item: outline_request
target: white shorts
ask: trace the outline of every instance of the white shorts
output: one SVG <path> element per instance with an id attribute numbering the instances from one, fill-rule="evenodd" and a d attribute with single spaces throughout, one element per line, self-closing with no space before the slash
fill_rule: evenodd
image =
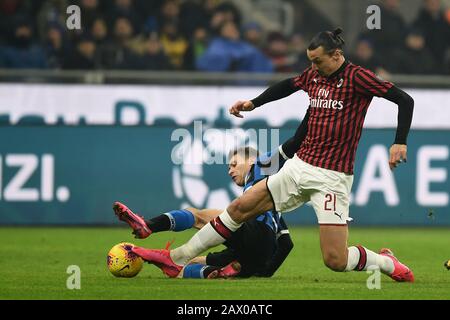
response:
<path id="1" fill-rule="evenodd" d="M 287 160 L 283 167 L 278 173 L 269 177 L 267 183 L 268 190 L 271 194 L 276 210 L 281 213 L 291 211 L 310 201 L 315 211 L 319 224 L 328 225 L 346 225 L 348 221 L 352 220 L 349 216 L 349 198 L 353 181 L 353 175 L 349 175 L 344 173 L 313 166 L 301 160 L 296 155 L 291 159 Z"/>

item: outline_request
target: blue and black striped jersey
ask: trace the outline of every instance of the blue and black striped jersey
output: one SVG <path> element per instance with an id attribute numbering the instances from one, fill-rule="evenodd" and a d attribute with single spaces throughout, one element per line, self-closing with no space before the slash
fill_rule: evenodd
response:
<path id="1" fill-rule="evenodd" d="M 244 193 L 254 185 L 268 176 L 268 172 L 267 168 L 271 167 L 271 172 L 278 172 L 282 167 L 287 159 L 285 158 L 280 146 L 279 150 L 271 151 L 257 158 L 250 170 L 245 179 Z M 286 224 L 280 214 L 276 210 L 272 210 L 260 215 L 255 219 L 265 222 L 278 236 L 284 233 L 288 233 L 288 229 Z"/>

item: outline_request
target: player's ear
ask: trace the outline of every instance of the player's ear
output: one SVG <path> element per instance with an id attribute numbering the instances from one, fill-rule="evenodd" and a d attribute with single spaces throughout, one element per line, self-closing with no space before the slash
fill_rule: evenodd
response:
<path id="1" fill-rule="evenodd" d="M 332 60 L 337 61 L 339 56 L 338 54 L 338 50 L 334 49 L 330 54 L 330 55 L 332 59 Z"/>
<path id="2" fill-rule="evenodd" d="M 336 49 L 333 53 L 333 59 L 337 61 L 338 61 L 343 54 L 342 50 L 338 49 Z"/>

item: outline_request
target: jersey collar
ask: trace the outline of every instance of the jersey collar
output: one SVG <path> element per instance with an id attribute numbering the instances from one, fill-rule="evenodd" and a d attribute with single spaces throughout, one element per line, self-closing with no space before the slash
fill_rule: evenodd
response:
<path id="1" fill-rule="evenodd" d="M 346 68 L 349 63 L 348 59 L 344 60 L 343 64 L 340 66 L 338 70 L 337 70 L 329 76 L 326 78 L 330 79 L 337 76 L 339 74 Z"/>
<path id="2" fill-rule="evenodd" d="M 248 182 L 253 180 L 254 178 L 254 170 L 255 166 L 253 163 L 252 165 L 249 172 L 247 174 L 244 181 L 244 186 L 247 186 Z"/>

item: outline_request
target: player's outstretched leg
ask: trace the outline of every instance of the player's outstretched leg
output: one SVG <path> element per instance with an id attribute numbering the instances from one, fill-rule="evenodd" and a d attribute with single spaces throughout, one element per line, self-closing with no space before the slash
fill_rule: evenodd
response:
<path id="1" fill-rule="evenodd" d="M 132 212 L 128 207 L 123 204 L 119 202 L 115 202 L 113 206 L 114 211 L 119 220 L 126 222 L 133 230 L 133 234 L 134 234 L 136 238 L 144 239 L 148 237 L 152 232 L 148 227 L 146 222 L 145 222 L 144 218 Z"/>
<path id="2" fill-rule="evenodd" d="M 148 249 L 140 247 L 135 246 L 130 250 L 134 253 L 141 257 L 145 261 L 149 263 L 153 264 L 162 270 L 164 274 L 171 278 L 176 278 L 180 272 L 183 268 L 183 266 L 178 265 L 174 263 L 170 256 L 169 243 L 165 249 Z"/>
<path id="3" fill-rule="evenodd" d="M 198 256 L 207 249 L 223 243 L 246 221 L 260 214 L 273 209 L 273 202 L 266 185 L 266 179 L 262 179 L 240 197 L 236 199 L 219 215 L 201 229 L 185 244 L 175 249 L 171 250 L 170 255 L 174 262 L 180 265 L 185 265 L 192 259 Z"/>
<path id="4" fill-rule="evenodd" d="M 207 214 L 200 212 L 195 214 L 188 209 L 178 210 L 173 210 L 169 212 L 161 214 L 146 221 L 143 217 L 136 214 L 124 204 L 116 201 L 113 206 L 114 211 L 119 220 L 126 222 L 131 227 L 136 238 L 144 239 L 153 233 L 165 231 L 173 231 L 177 232 L 186 230 L 198 225 L 202 225 L 203 221 L 209 218 Z"/>

